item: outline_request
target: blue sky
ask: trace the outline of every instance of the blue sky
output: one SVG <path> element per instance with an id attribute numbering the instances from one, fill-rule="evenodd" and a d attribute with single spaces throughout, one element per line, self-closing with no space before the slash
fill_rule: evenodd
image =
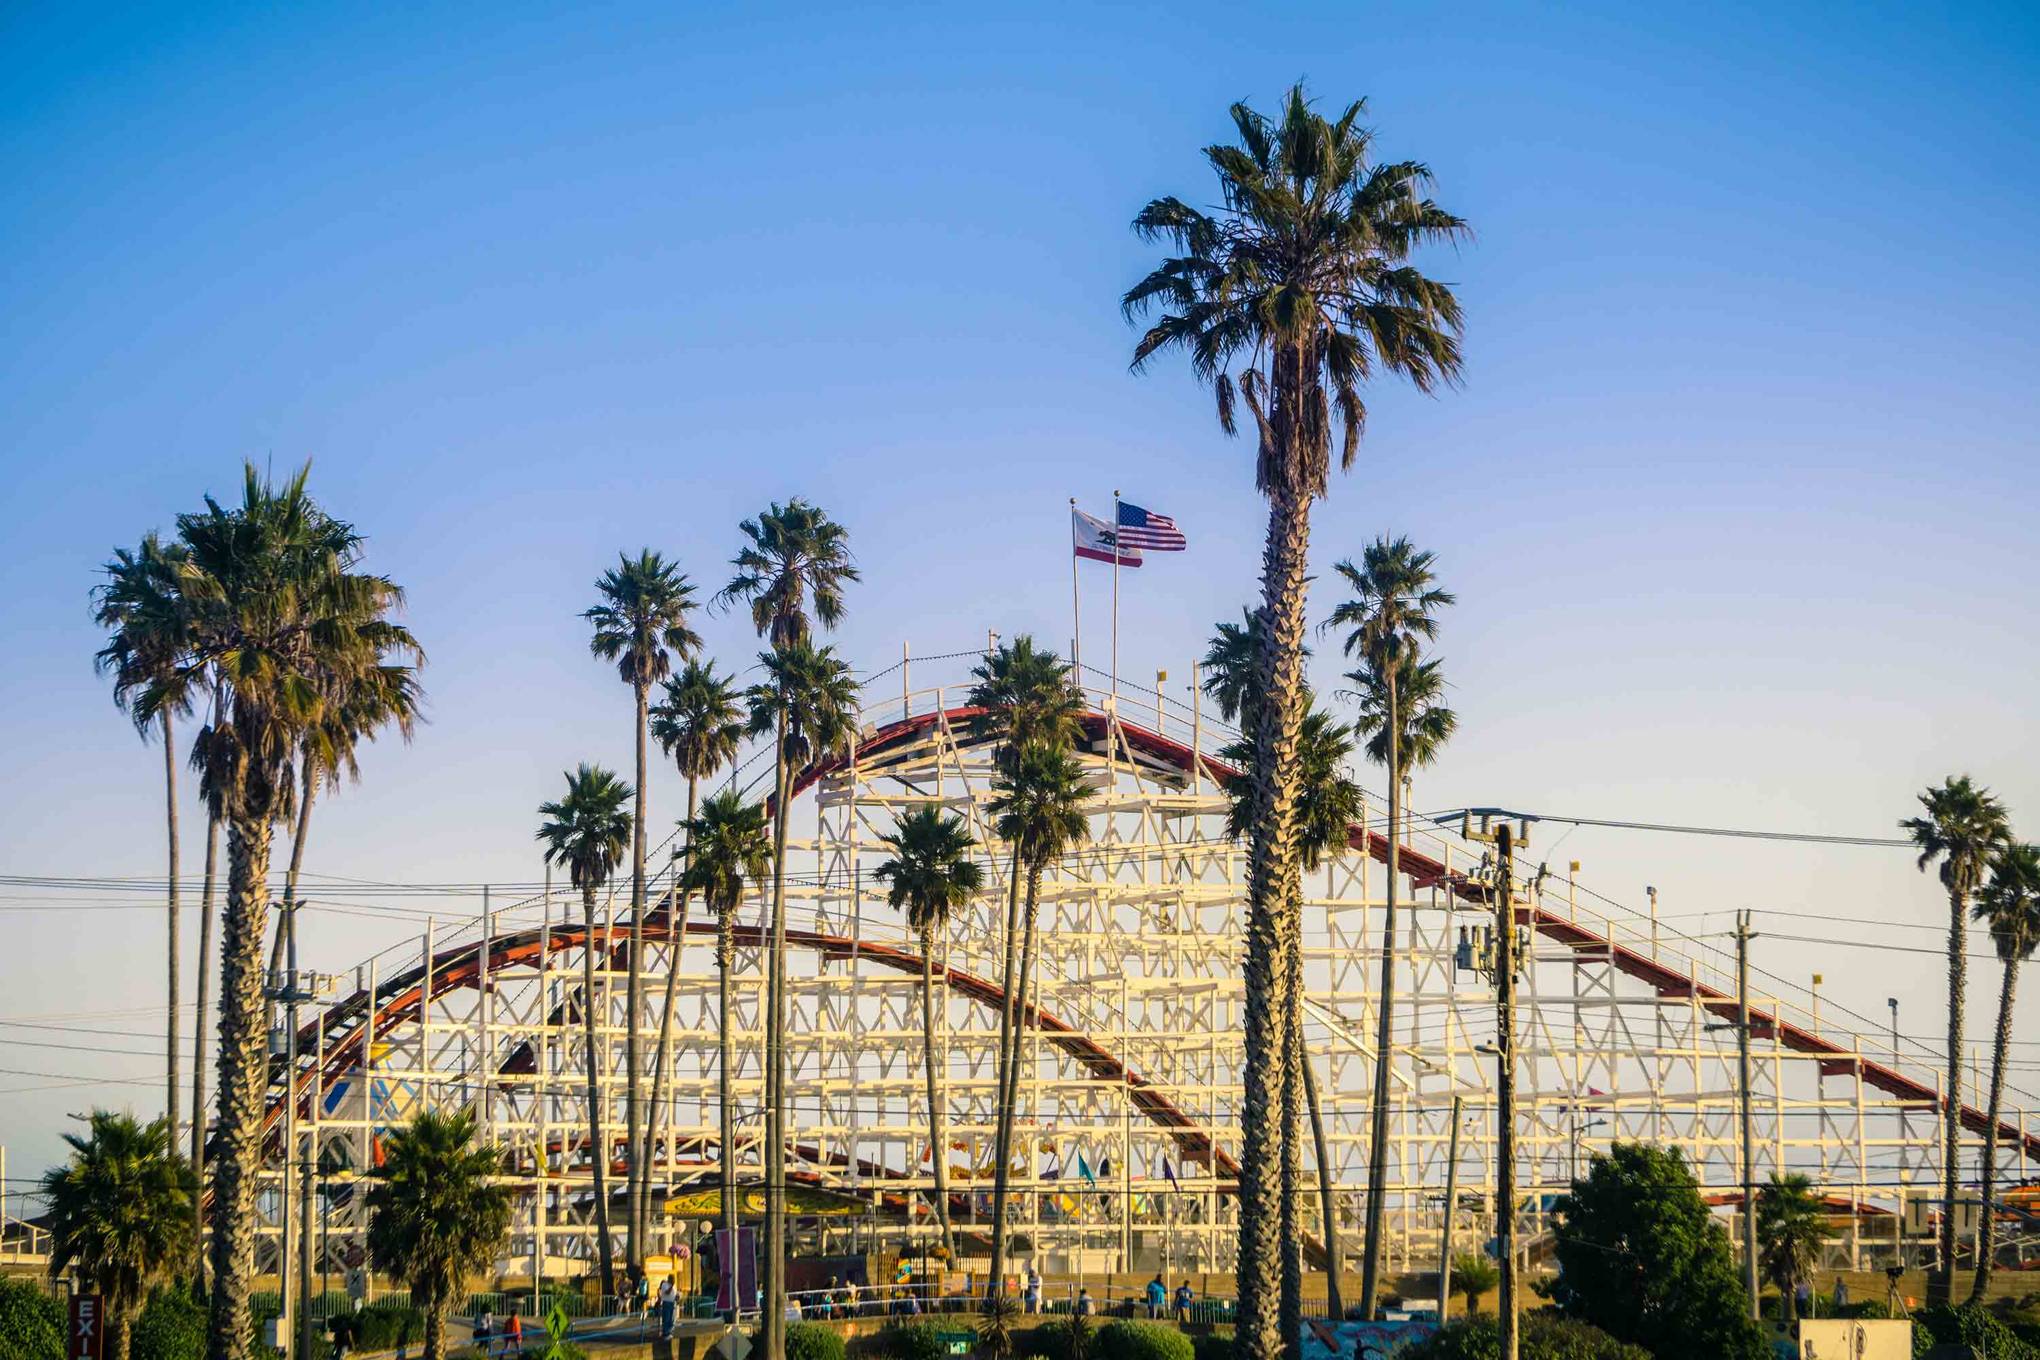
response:
<path id="1" fill-rule="evenodd" d="M 240 459 L 313 465 L 316 493 L 371 536 L 372 563 L 409 586 L 433 719 L 411 750 L 378 750 L 314 826 L 314 869 L 402 881 L 535 877 L 531 811 L 577 759 L 628 760 L 627 702 L 574 617 L 615 550 L 652 544 L 719 585 L 738 519 L 775 497 L 808 494 L 850 525 L 866 575 L 841 641 L 859 665 L 970 646 L 989 628 L 1068 636 L 1067 497 L 1102 511 L 1114 488 L 1183 522 L 1193 547 L 1126 582 L 1124 670 L 1183 674 L 1211 624 L 1251 595 L 1261 524 L 1247 445 L 1225 439 L 1180 364 L 1133 377 L 1116 298 L 1154 256 L 1125 226 L 1148 196 L 1210 193 L 1197 148 L 1224 135 L 1229 100 L 1269 105 L 1300 76 L 1329 104 L 1366 94 L 1384 154 L 1423 158 L 1477 239 L 1424 263 L 1459 286 L 1469 320 L 1464 387 L 1431 399 L 1381 387 L 1361 461 L 1318 512 L 1320 565 L 1389 530 L 1434 547 L 1459 598 L 1441 641 L 1464 726 L 1419 801 L 1500 803 L 1602 816 L 1882 834 L 1930 778 L 1969 768 L 2040 827 L 2034 373 L 2040 370 L 2040 23 L 2029 10 L 1725 7 L 1640 18 L 1630 6 L 1035 7 L 1028 10 L 603 7 L 556 13 L 476 6 L 361 13 L 9 6 L 0 28 L 0 465 L 13 515 L 1 547 L 0 874 L 109 875 L 159 872 L 158 770 L 92 677 L 86 594 L 107 551 L 233 483 Z M 1747 906 L 1893 923 L 1880 939 L 1930 943 L 1938 892 L 1899 852 L 1766 847 L 1578 830 L 1564 844 L 1601 891 L 1694 914 Z M 17 892 L 0 977 L 0 1020 L 146 1002 L 158 985 L 153 918 L 69 915 Z M 1896 992 L 1924 1033 L 1936 1002 L 1933 960 L 1773 941 L 1761 959 L 1790 977 L 1818 968 L 1865 1013 Z M 153 1093 L 1 1077 L 0 1138 L 31 1163 L 50 1153 L 62 1110 Z M 24 1048 L 0 1031 L 0 1068 L 145 1075 L 147 1059 Z M 335 917 L 313 931 L 321 960 L 342 967 L 404 930 Z M 752 650 L 735 619 L 706 626 L 726 663 Z"/>

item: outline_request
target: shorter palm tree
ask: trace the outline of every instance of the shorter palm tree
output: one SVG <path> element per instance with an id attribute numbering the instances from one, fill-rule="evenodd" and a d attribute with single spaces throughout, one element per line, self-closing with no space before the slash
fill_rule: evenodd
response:
<path id="1" fill-rule="evenodd" d="M 1797 1173 L 1781 1177 L 1775 1174 L 1758 1192 L 1757 1225 L 1759 1263 L 1765 1277 L 1780 1288 L 1787 1322 L 1797 1319 L 1797 1285 L 1810 1278 L 1818 1265 L 1819 1251 L 1827 1233 L 1822 1208 L 1807 1176 Z"/>
<path id="2" fill-rule="evenodd" d="M 1465 1298 L 1469 1316 L 1479 1314 L 1479 1296 L 1495 1288 L 1499 1278 L 1498 1266 L 1492 1258 L 1480 1253 L 1464 1253 L 1454 1257 L 1451 1265 L 1450 1286 Z"/>
<path id="3" fill-rule="evenodd" d="M 699 891 L 717 922 L 716 956 L 719 981 L 720 1056 L 719 1079 L 722 1207 L 726 1239 L 733 1255 L 737 1241 L 735 1111 L 733 1091 L 735 1027 L 732 1006 L 736 916 L 742 902 L 746 882 L 756 883 L 771 873 L 772 843 L 766 810 L 761 804 L 745 804 L 733 789 L 712 796 L 687 825 L 689 855 L 682 879 L 683 891 Z M 730 1270 L 730 1289 L 734 1307 L 739 1273 Z"/>
<path id="4" fill-rule="evenodd" d="M 1949 1205 L 1958 1199 L 1961 1149 L 1962 1061 L 1966 991 L 1966 923 L 1971 896 L 1981 886 L 1991 855 L 2010 838 L 2008 818 L 2001 802 L 1966 775 L 1952 777 L 1918 795 L 1924 815 L 1899 822 L 1919 852 L 1917 863 L 1922 872 L 1938 862 L 1938 875 L 1949 901 L 1946 1077 L 1942 1093 L 1943 1147 L 1942 1198 Z M 1957 1239 L 1955 1214 L 1942 1214 L 1939 1261 L 1927 1280 L 1929 1303 L 1951 1304 Z"/>
<path id="5" fill-rule="evenodd" d="M 72 1270 L 104 1300 L 112 1350 L 109 1360 L 127 1360 L 133 1321 L 151 1282 L 182 1263 L 191 1247 L 189 1228 L 196 1189 L 188 1165 L 173 1149 L 173 1132 L 165 1119 L 143 1124 L 130 1115 L 99 1110 L 90 1115 L 89 1136 L 63 1135 L 73 1154 L 67 1163 L 46 1172 L 41 1181 L 51 1237 L 49 1272 L 54 1278 Z"/>
<path id="6" fill-rule="evenodd" d="M 385 1163 L 376 1169 L 365 1201 L 370 1215 L 368 1245 L 373 1266 L 409 1284 L 413 1302 L 425 1312 L 424 1360 L 439 1360 L 445 1353 L 445 1324 L 449 1307 L 468 1276 L 488 1268 L 507 1240 L 511 1217 L 510 1188 L 497 1180 L 505 1168 L 500 1149 L 476 1143 L 477 1124 L 472 1113 L 426 1111 L 387 1137 Z"/>
<path id="7" fill-rule="evenodd" d="M 732 678 L 717 674 L 711 662 L 689 661 L 665 684 L 662 702 L 650 710 L 650 733 L 687 781 L 686 814 L 680 825 L 684 833 L 699 813 L 699 786 L 734 760 L 744 732 L 739 694 Z M 689 847 L 682 846 L 683 866 L 668 900 L 677 899 L 677 912 L 669 905 L 666 922 L 669 956 L 658 1040 L 652 1059 L 654 1076 L 644 1144 L 648 1175 L 656 1162 L 659 1132 L 670 1076 L 665 1058 L 670 1049 L 690 893 L 684 882 L 684 860 Z M 649 1217 L 649 1185 L 640 1211 Z"/>
<path id="8" fill-rule="evenodd" d="M 922 960 L 922 1008 L 925 1076 L 930 1117 L 935 1198 L 942 1245 L 947 1252 L 952 1246 L 947 1167 L 948 1159 L 944 1106 L 936 1048 L 934 1010 L 934 963 L 939 937 L 946 932 L 951 913 L 969 902 L 983 888 L 983 868 L 970 858 L 975 842 L 962 820 L 931 806 L 917 809 L 901 818 L 896 831 L 880 838 L 894 853 L 874 870 L 878 880 L 887 883 L 889 904 L 905 912 L 909 925 L 919 937 Z"/>
<path id="9" fill-rule="evenodd" d="M 607 1180 L 610 1151 L 603 1128 L 596 980 L 596 894 L 620 866 L 631 838 L 633 788 L 609 770 L 584 763 L 567 776 L 567 793 L 561 800 L 540 805 L 543 821 L 536 837 L 545 844 L 546 862 L 567 867 L 571 883 L 581 892 L 584 918 L 582 1016 L 584 1024 L 584 1063 L 587 1083 L 588 1139 L 600 1269 L 605 1296 L 615 1294 Z"/>
<path id="10" fill-rule="evenodd" d="M 1080 759 L 1066 747 L 1030 743 L 1019 748 L 1008 767 L 995 782 L 990 808 L 998 835 L 1014 847 L 1016 863 L 1024 879 L 1023 939 L 1016 982 L 1009 979 L 1002 1048 L 1009 1056 L 1001 1081 L 995 1149 L 994 1220 L 989 1284 L 994 1298 L 1002 1296 L 1007 1239 L 1005 1213 L 1011 1169 L 1013 1130 L 1022 1048 L 1018 1035 L 1034 957 L 1040 889 L 1047 866 L 1089 839 L 1087 806 L 1094 793 Z"/>
<path id="11" fill-rule="evenodd" d="M 1986 1298 L 1995 1269 L 1997 1144 L 2018 970 L 2040 944 L 2040 846 L 2022 843 L 2002 847 L 1992 856 L 1989 880 L 1978 890 L 1975 918 L 1986 924 L 2003 967 L 1987 1109 L 1987 1123 L 1981 1179 L 1982 1197 L 1978 1259 L 1974 1296 Z"/>

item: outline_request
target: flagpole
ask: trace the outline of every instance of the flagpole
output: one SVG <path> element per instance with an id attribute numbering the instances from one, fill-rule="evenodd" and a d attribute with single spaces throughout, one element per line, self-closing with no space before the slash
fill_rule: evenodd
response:
<path id="1" fill-rule="evenodd" d="M 1079 586 L 1079 558 L 1077 554 L 1076 509 L 1076 500 L 1072 496 L 1069 500 L 1070 516 L 1073 617 L 1072 648 L 1072 661 L 1079 687 L 1084 683 L 1081 656 L 1081 610 Z"/>
<path id="2" fill-rule="evenodd" d="M 1123 552 L 1119 530 L 1120 516 L 1120 492 L 1116 488 L 1114 493 L 1113 534 L 1113 585 L 1111 639 L 1111 690 L 1113 711 L 1116 719 L 1117 712 L 1118 682 L 1119 592 L 1120 563 Z M 1111 744 L 1108 740 L 1108 750 Z"/>

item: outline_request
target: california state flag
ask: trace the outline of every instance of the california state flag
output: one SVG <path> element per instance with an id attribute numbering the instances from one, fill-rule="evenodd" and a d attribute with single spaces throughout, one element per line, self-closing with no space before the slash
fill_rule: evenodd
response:
<path id="1" fill-rule="evenodd" d="M 1144 559 L 1139 549 L 1121 544 L 1118 531 L 1113 524 L 1073 508 L 1073 551 L 1077 557 L 1138 568 Z"/>

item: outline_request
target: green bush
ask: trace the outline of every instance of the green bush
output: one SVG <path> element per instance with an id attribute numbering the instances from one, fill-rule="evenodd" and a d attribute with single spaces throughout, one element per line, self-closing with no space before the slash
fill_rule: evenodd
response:
<path id="1" fill-rule="evenodd" d="M 843 1339 L 833 1330 L 823 1325 L 803 1322 L 789 1322 L 786 1334 L 785 1353 L 788 1360 L 846 1360 L 846 1349 Z"/>
<path id="2" fill-rule="evenodd" d="M 1223 1333 L 1215 1330 L 1208 1333 L 1199 1334 L 1192 1338 L 1194 1360 L 1232 1360 L 1234 1343 L 1230 1332 Z"/>
<path id="3" fill-rule="evenodd" d="M 354 1314 L 355 1325 L 353 1349 L 366 1351 L 395 1349 L 422 1343 L 424 1331 L 424 1315 L 421 1309 L 408 1303 L 391 1300 L 366 1306 Z"/>
<path id="4" fill-rule="evenodd" d="M 1523 1314 L 1519 1348 L 1520 1360 L 1652 1360 L 1651 1352 L 1622 1343 L 1587 1324 L 1550 1314 Z M 1496 1360 L 1500 1353 L 1499 1323 L 1492 1315 L 1454 1322 L 1410 1352 L 1407 1360 Z"/>
<path id="5" fill-rule="evenodd" d="M 12 1360 L 61 1360 L 64 1347 L 65 1314 L 63 1305 L 54 1297 L 32 1283 L 0 1277 L 0 1342 L 5 1344 L 5 1354 Z"/>
<path id="6" fill-rule="evenodd" d="M 1015 1355 L 1026 1360 L 1092 1360 L 1096 1355 L 1097 1325 L 1092 1317 L 1066 1315 L 1044 1323 L 1020 1335 L 1016 1340 Z"/>
<path id="7" fill-rule="evenodd" d="M 131 1336 L 131 1360 L 202 1360 L 205 1352 L 207 1310 L 182 1287 L 173 1286 L 155 1290 L 135 1322 Z"/>
<path id="8" fill-rule="evenodd" d="M 1194 1351 L 1189 1338 L 1175 1328 L 1155 1323 L 1116 1319 L 1098 1329 L 1091 1351 L 1096 1360 L 1194 1360 Z"/>
<path id="9" fill-rule="evenodd" d="M 944 1344 L 940 1341 L 936 1327 L 928 1323 L 915 1323 L 902 1326 L 889 1327 L 881 1336 L 878 1353 L 892 1360 L 944 1360 L 948 1353 Z"/>
<path id="10" fill-rule="evenodd" d="M 1934 1344 L 1971 1346 L 1984 1360 L 2040 1360 L 2040 1351 L 2021 1340 L 2008 1325 L 1985 1308 L 1974 1304 L 1965 1304 L 1958 1307 L 1931 1306 L 1913 1313 L 1915 1354 L 1922 1354 Z"/>

